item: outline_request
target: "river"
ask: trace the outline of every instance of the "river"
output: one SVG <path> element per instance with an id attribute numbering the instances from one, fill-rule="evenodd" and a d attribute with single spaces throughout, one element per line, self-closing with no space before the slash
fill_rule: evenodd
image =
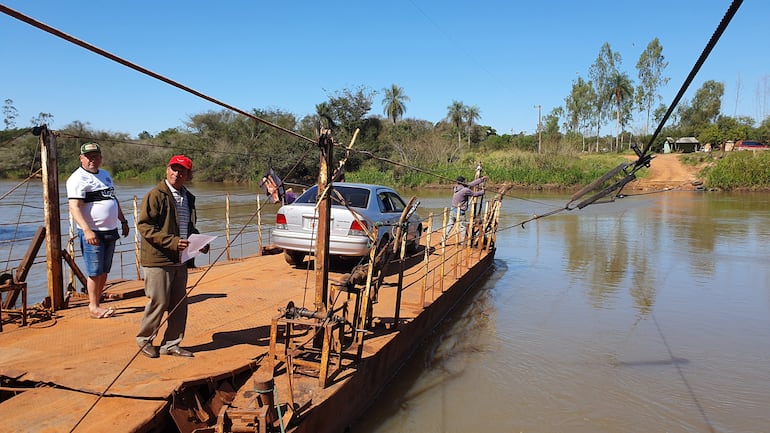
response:
<path id="1" fill-rule="evenodd" d="M 770 205 L 765 194 L 678 191 L 626 197 L 610 204 L 599 204 L 519 225 L 522 221 L 564 206 L 567 196 L 513 191 L 504 201 L 494 271 L 416 354 L 358 423 L 350 427 L 352 433 L 431 432 L 549 433 L 558 432 L 768 432 L 770 399 Z M 198 196 L 202 230 L 221 233 L 225 195 L 229 191 L 235 204 L 231 219 L 241 226 L 255 213 L 256 188 L 195 184 L 190 189 Z M 21 188 L 0 202 L 3 240 L 20 217 L 41 219 L 39 187 L 28 188 L 25 206 L 21 207 Z M 450 199 L 447 190 L 402 191 L 406 197 L 415 193 L 421 201 L 420 214 L 439 213 Z M 117 192 L 128 214 L 133 194 L 140 198 L 152 185 L 118 183 Z M 255 252 L 254 230 L 250 229 L 252 238 L 233 251 L 235 257 Z M 264 205 L 262 223 L 272 224 L 277 205 Z M 0 192 L 8 191 L 15 183 L 0 181 Z M 7 243 L 1 243 L 0 258 L 9 257 Z M 34 232 L 34 223 L 27 223 L 21 233 Z M 269 229 L 265 229 L 263 243 L 269 243 Z M 134 266 L 127 258 L 129 275 Z"/>

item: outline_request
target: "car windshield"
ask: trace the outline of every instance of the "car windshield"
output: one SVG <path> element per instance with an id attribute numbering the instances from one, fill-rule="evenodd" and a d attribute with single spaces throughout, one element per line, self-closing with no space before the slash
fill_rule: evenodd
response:
<path id="1" fill-rule="evenodd" d="M 335 185 L 334 190 L 340 194 L 350 207 L 361 208 L 367 208 L 369 200 L 370 192 L 369 190 L 362 188 L 352 187 L 340 185 Z M 307 203 L 312 204 L 316 202 L 317 194 L 317 185 L 315 185 L 302 194 L 294 203 Z M 341 205 L 338 195 L 332 193 L 333 205 Z"/>

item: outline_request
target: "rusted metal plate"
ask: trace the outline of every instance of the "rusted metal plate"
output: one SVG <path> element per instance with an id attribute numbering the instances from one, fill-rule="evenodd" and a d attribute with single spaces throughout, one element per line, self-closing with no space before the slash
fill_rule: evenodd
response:
<path id="1" fill-rule="evenodd" d="M 75 432 L 82 433 L 126 432 L 141 432 L 152 426 L 154 417 L 166 410 L 166 401 L 156 401 L 114 397 L 101 399 L 88 416 L 84 416 L 98 396 L 78 392 L 52 388 L 37 388 L 22 393 L 0 404 L 0 430 L 10 432 L 58 433 L 71 431 L 77 425 Z"/>
<path id="2" fill-rule="evenodd" d="M 153 360 L 140 354 L 135 339 L 147 299 L 142 297 L 108 300 L 102 304 L 116 309 L 116 316 L 106 319 L 91 319 L 86 306 L 57 311 L 56 320 L 16 328 L 0 334 L 0 377 L 33 383 L 51 384 L 72 390 L 73 397 L 47 394 L 57 390 L 29 391 L 0 403 L 0 419 L 14 418 L 12 431 L 45 431 L 39 426 L 52 426 L 50 431 L 69 431 L 100 393 L 106 393 L 83 422 L 94 423 L 91 431 L 135 431 L 135 427 L 150 422 L 175 393 L 196 385 L 206 386 L 249 370 L 268 375 L 265 359 L 269 349 L 271 320 L 291 301 L 313 303 L 314 287 L 307 287 L 307 270 L 289 267 L 280 255 L 251 258 L 215 266 L 204 275 L 201 269 L 190 273 L 190 288 L 188 326 L 182 346 L 195 354 L 194 358 L 161 357 Z M 358 404 L 350 405 L 351 395 L 368 394 L 390 375 L 384 372 L 414 346 L 414 339 L 436 320 L 435 314 L 447 312 L 449 305 L 427 312 L 419 308 L 402 309 L 399 332 L 390 326 L 395 310 L 396 276 L 388 276 L 373 311 L 378 325 L 363 347 L 364 363 L 372 365 L 363 375 L 354 368 L 345 368 L 333 377 L 326 389 L 319 389 L 318 378 L 298 376 L 290 391 L 284 375 L 275 377 L 281 401 L 293 398 L 306 423 L 302 431 L 324 430 L 323 412 L 330 408 L 344 418 L 361 409 Z M 406 276 L 402 304 L 413 306 L 420 304 L 420 272 L 413 272 Z M 142 283 L 126 282 L 111 287 L 118 293 L 134 292 Z M 395 346 L 387 346 L 399 333 L 408 329 L 416 330 L 412 337 Z M 450 288 L 456 280 L 447 272 L 445 287 Z M 443 299 L 439 291 L 435 303 L 452 302 Z M 331 398 L 345 388 L 342 400 Z M 0 424 L 0 430 L 5 431 L 10 424 Z M 471 281 L 459 281 L 460 285 L 469 286 Z M 331 278 L 341 279 L 342 274 L 332 274 Z M 411 321 L 420 326 L 409 327 Z"/>

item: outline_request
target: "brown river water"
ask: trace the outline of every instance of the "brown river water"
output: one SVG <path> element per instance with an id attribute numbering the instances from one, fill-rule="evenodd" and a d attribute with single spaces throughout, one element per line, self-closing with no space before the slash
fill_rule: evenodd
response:
<path id="1" fill-rule="evenodd" d="M 564 206 L 567 196 L 513 191 L 504 202 L 494 268 L 473 293 L 415 354 L 359 421 L 350 428 L 351 433 L 512 432 L 538 433 L 653 432 L 769 432 L 770 426 L 770 206 L 766 194 L 677 191 L 626 197 L 617 201 L 559 214 L 520 225 L 522 221 Z M 214 260 L 223 244 L 224 196 L 230 191 L 232 236 L 254 215 L 256 188 L 193 183 L 191 189 L 198 197 L 202 231 L 222 235 L 208 260 Z M 27 244 L 7 240 L 31 235 L 42 219 L 39 185 L 15 191 L 0 202 L 0 257 L 9 269 L 19 264 L 8 258 L 22 256 Z M 439 213 L 449 200 L 449 192 L 440 190 L 402 191 L 405 197 L 417 195 L 421 201 L 420 214 Z M 118 248 L 126 256 L 110 278 L 135 278 L 130 235 Z M 152 185 L 119 183 L 116 188 L 126 214 L 131 212 L 131 196 L 141 197 Z M 259 238 L 251 228 L 232 248 L 234 258 L 256 252 Z M 269 225 L 273 223 L 276 205 L 264 205 L 261 221 L 265 226 L 262 243 L 269 243 Z M 30 303 L 40 302 L 46 291 L 44 280 L 31 290 Z M 44 273 L 43 264 L 35 264 L 29 281 Z M 16 183 L 1 181 L 0 192 L 8 191 Z"/>

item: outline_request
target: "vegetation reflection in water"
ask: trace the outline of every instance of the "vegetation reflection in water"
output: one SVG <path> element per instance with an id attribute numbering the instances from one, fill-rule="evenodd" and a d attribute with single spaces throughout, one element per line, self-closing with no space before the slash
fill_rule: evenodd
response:
<path id="1" fill-rule="evenodd" d="M 351 432 L 524 432 L 667 431 L 763 431 L 769 419 L 764 410 L 770 402 L 770 380 L 760 367 L 770 355 L 770 303 L 766 286 L 770 279 L 770 232 L 770 206 L 762 194 L 723 194 L 695 192 L 674 192 L 624 199 L 615 203 L 530 223 L 523 229 L 515 224 L 529 215 L 543 211 L 537 203 L 510 200 L 505 204 L 503 225 L 512 227 L 500 233 L 496 261 L 503 264 L 462 311 L 448 320 L 445 328 L 420 349 L 419 355 L 410 363 Z M 559 197 L 545 196 L 534 199 L 546 209 L 563 202 Z"/>

